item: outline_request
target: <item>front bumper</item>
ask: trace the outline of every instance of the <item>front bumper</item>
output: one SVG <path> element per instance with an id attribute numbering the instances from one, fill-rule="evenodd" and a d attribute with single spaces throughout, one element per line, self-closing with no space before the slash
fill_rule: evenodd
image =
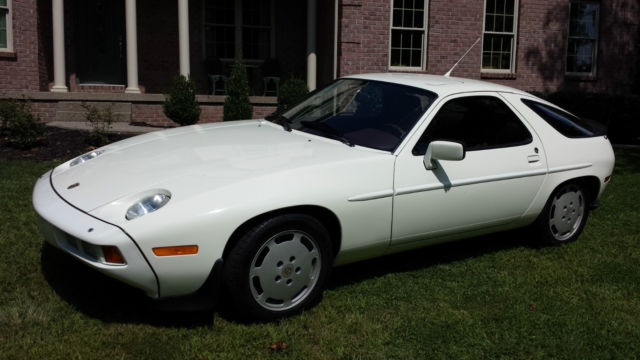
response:
<path id="1" fill-rule="evenodd" d="M 117 279 L 142 290 L 150 297 L 157 298 L 160 294 L 159 283 L 155 273 L 133 239 L 118 227 L 89 215 L 75 208 L 60 198 L 53 188 L 50 182 L 50 171 L 40 177 L 35 186 L 33 194 L 33 205 L 39 216 L 39 227 L 47 242 L 70 254 L 86 264 L 109 276 Z M 126 265 L 115 265 L 105 264 L 99 261 L 91 249 L 100 246 L 116 246 L 124 258 Z"/>

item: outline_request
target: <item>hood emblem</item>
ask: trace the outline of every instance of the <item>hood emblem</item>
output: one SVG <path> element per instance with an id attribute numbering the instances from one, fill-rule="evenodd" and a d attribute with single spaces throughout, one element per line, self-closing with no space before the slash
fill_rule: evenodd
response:
<path id="1" fill-rule="evenodd" d="M 80 184 L 77 182 L 73 184 L 68 186 L 67 189 L 72 189 L 79 186 Z"/>

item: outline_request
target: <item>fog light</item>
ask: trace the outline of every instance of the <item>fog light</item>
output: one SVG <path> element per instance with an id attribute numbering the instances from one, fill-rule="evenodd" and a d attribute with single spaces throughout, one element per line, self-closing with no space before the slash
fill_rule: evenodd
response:
<path id="1" fill-rule="evenodd" d="M 104 262 L 114 264 L 119 264 L 123 265 L 126 264 L 125 260 L 116 246 L 101 246 L 104 258 Z"/>
<path id="2" fill-rule="evenodd" d="M 157 247 L 152 249 L 156 256 L 165 256 L 184 255 L 197 254 L 198 250 L 198 245 L 187 245 L 185 246 L 177 246 L 161 247 Z"/>

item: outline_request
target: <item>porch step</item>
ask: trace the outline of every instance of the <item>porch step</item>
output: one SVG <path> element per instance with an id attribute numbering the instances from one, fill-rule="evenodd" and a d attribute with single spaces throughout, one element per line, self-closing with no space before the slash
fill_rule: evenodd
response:
<path id="1" fill-rule="evenodd" d="M 77 101 L 61 101 L 57 103 L 55 122 L 87 122 L 86 115 L 87 111 L 82 107 L 83 102 Z M 84 102 L 87 105 L 94 106 L 100 109 L 111 107 L 114 117 L 114 123 L 128 123 L 131 121 L 132 103 L 128 102 Z"/>

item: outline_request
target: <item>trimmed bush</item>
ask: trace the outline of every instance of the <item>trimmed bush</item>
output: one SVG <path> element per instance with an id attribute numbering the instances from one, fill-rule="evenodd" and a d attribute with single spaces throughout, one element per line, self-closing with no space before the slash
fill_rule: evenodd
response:
<path id="1" fill-rule="evenodd" d="M 29 102 L 25 100 L 21 101 L 10 99 L 12 100 L 0 100 L 0 135 L 5 142 L 10 146 L 25 149 L 31 148 L 41 143 L 44 139 L 44 126 L 40 121 L 39 117 L 35 116 L 31 113 L 31 106 Z"/>
<path id="2" fill-rule="evenodd" d="M 163 105 L 163 110 L 166 116 L 176 123 L 182 126 L 195 124 L 199 120 L 201 109 L 196 98 L 196 92 L 194 83 L 190 77 L 186 77 L 181 74 L 173 78 L 172 85 Z"/>
<path id="3" fill-rule="evenodd" d="M 279 88 L 278 105 L 278 110 L 285 110 L 289 109 L 294 106 L 300 102 L 305 98 L 309 91 L 309 90 L 305 81 L 301 79 L 292 76 Z"/>
<path id="4" fill-rule="evenodd" d="M 227 96 L 224 103 L 223 116 L 223 121 L 252 119 L 253 109 L 249 97 L 249 89 L 246 70 L 244 65 L 240 60 L 236 60 L 232 68 L 227 84 Z"/>
<path id="5" fill-rule="evenodd" d="M 83 102 L 81 106 L 87 111 L 86 118 L 92 128 L 88 136 L 87 141 L 90 145 L 101 146 L 108 144 L 110 142 L 109 135 L 109 131 L 114 121 L 114 117 L 112 109 L 113 104 L 109 104 L 105 107 L 101 109 L 98 107 Z"/>

